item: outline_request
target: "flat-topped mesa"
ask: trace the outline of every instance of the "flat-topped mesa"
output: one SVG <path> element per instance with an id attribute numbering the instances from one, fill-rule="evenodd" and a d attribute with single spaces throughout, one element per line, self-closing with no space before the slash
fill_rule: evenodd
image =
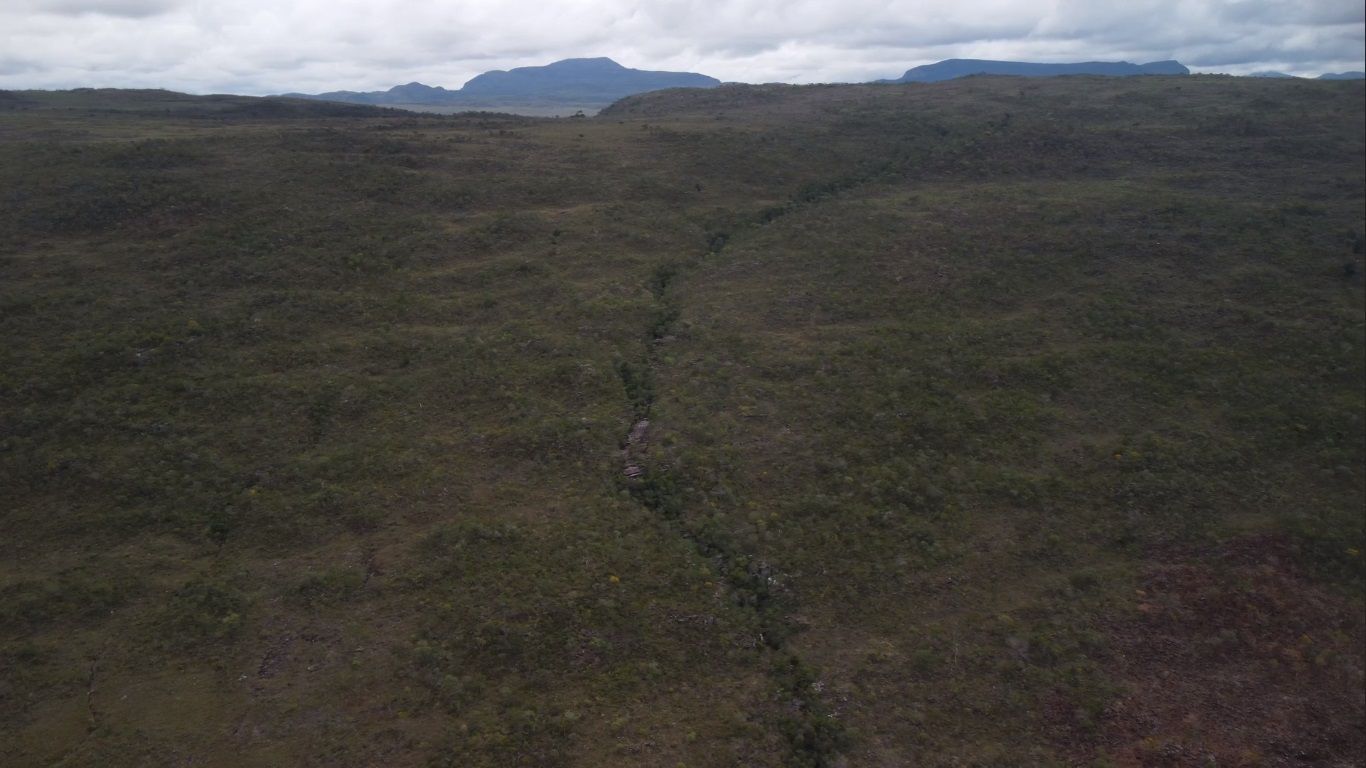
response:
<path id="1" fill-rule="evenodd" d="M 562 98 L 571 94 L 589 95 L 612 100 L 637 93 L 679 87 L 715 87 L 721 83 L 717 79 L 696 73 L 640 70 L 624 67 L 611 59 L 602 58 L 569 59 L 542 66 L 521 67 L 506 71 L 496 70 L 479 75 L 467 82 L 459 91 L 463 96 L 525 96 Z"/>
<path id="2" fill-rule="evenodd" d="M 1129 76 L 1146 75 L 1189 75 L 1189 69 L 1177 61 L 1169 60 L 1137 64 L 1123 61 L 1117 62 L 1044 63 L 964 59 L 950 59 L 931 64 L 919 66 L 909 69 L 899 78 L 881 82 L 936 82 L 975 75 L 1000 75 L 1030 77 L 1047 77 L 1071 75 Z"/>

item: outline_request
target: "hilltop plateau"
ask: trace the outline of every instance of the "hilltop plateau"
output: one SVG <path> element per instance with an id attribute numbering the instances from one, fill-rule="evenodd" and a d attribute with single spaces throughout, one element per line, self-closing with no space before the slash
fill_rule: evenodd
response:
<path id="1" fill-rule="evenodd" d="M 930 84 L 714 87 L 635 94 L 584 120 L 425 115 L 314 101 L 110 91 L 0 92 L 0 697 L 0 751 L 7 766 L 600 766 L 1349 765 L 1363 753 L 1366 352 L 1362 223 L 1366 213 L 1366 92 L 1359 82 L 1209 77 L 982 77 Z"/>

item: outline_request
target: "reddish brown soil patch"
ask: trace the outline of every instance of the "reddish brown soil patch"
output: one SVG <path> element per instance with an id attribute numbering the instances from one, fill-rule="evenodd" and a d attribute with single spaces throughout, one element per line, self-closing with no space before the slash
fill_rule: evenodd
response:
<path id="1" fill-rule="evenodd" d="M 1106 714 L 1087 757 L 1105 756 L 1118 765 L 1167 766 L 1361 766 L 1366 758 L 1366 712 L 1363 601 L 1313 581 L 1295 567 L 1286 540 L 1264 537 L 1231 542 L 1211 551 L 1183 553 L 1150 566 L 1136 596 L 1136 618 L 1114 626 L 1115 672 L 1126 690 Z"/>

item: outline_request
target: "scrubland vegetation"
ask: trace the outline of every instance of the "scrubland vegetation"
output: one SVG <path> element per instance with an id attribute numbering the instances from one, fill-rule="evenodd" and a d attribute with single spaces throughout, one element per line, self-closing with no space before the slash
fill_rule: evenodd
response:
<path id="1" fill-rule="evenodd" d="M 1365 101 L 1361 84 L 1195 78 L 977 78 L 925 86 L 730 87 L 633 96 L 589 120 L 423 115 L 318 103 L 136 92 L 0 93 L 0 753 L 10 765 L 627 766 L 1350 765 L 1362 755 L 1366 467 L 1366 341 L 1362 277 Z"/>

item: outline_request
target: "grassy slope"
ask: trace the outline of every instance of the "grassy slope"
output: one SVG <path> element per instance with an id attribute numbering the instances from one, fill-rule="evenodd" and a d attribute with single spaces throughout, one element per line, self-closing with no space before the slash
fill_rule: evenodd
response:
<path id="1" fill-rule="evenodd" d="M 0 485 L 9 501 L 0 522 L 0 739 L 23 764 L 141 764 L 759 765 L 1128 762 L 1277 761 L 1300 750 L 1348 758 L 1360 745 L 1364 326 L 1361 269 L 1363 97 L 1359 84 L 1190 79 L 978 79 L 934 86 L 721 89 L 636 96 L 590 121 L 337 115 L 248 104 L 107 105 L 0 101 L 0 324 Z M 621 478 L 623 435 L 641 415 L 651 417 L 642 483 Z M 1312 688 L 1330 690 L 1331 715 L 1307 702 Z M 1195 682 L 1153 689 L 1164 673 Z"/>
<path id="2" fill-rule="evenodd" d="M 1043 734 L 1073 746 L 1063 754 L 1160 752 L 1169 738 L 1199 762 L 1220 727 L 1157 734 L 1155 744 L 1109 743 L 1101 730 L 1118 693 L 1110 617 L 1138 608 L 1146 564 L 1251 531 L 1308 529 L 1312 564 L 1360 585 L 1362 461 L 1362 311 L 1360 278 L 1344 279 L 1344 263 L 1359 263 L 1361 202 L 1360 92 L 1324 107 L 1353 115 L 1309 127 L 1298 110 L 1331 98 L 1327 92 L 1258 92 L 1208 80 L 1175 89 L 1170 83 L 1093 84 L 1085 101 L 1075 91 L 983 82 L 883 99 L 882 113 L 859 114 L 857 94 L 812 92 L 813 105 L 853 100 L 828 127 L 837 140 L 869 144 L 901 132 L 943 131 L 943 144 L 886 148 L 893 165 L 827 200 L 791 205 L 770 223 L 744 228 L 677 289 L 686 324 L 669 350 L 665 429 L 678 432 L 675 460 L 685 508 L 782 569 L 806 630 L 794 642 L 803 657 L 829 675 L 828 691 L 862 739 L 856 753 L 874 764 L 936 763 L 932 755 L 1006 764 L 1063 759 Z M 1322 638 L 1320 649 L 1352 659 L 1316 678 L 1360 686 L 1360 659 L 1341 638 Z M 1238 750 L 1289 751 L 1279 734 L 1233 741 Z M 1334 715 L 1338 738 L 1348 738 L 1361 716 L 1359 705 Z M 1342 627 L 1360 637 L 1360 606 L 1346 599 Z"/>

